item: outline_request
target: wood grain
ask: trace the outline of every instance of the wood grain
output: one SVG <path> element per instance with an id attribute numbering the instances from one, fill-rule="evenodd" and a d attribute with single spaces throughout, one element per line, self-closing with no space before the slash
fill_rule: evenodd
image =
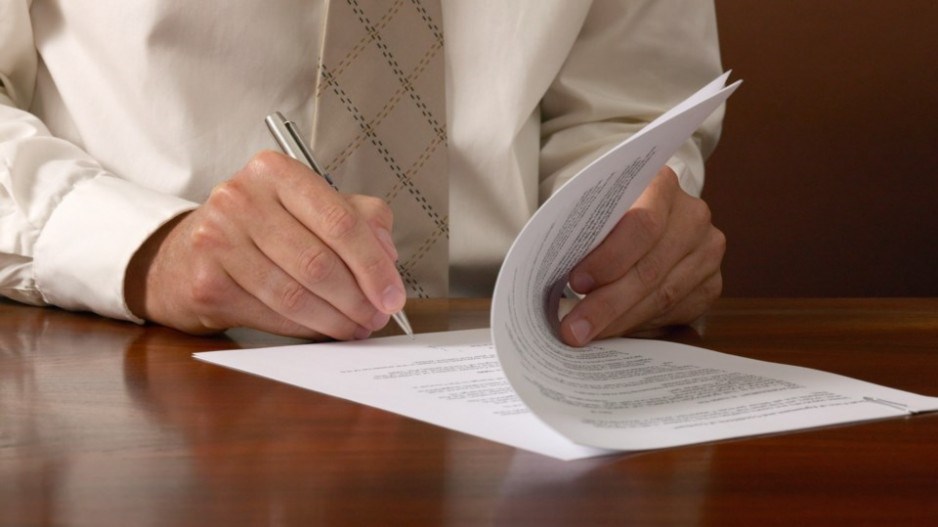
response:
<path id="1" fill-rule="evenodd" d="M 192 360 L 192 352 L 280 344 L 291 340 L 245 331 L 201 339 L 158 327 L 142 327 L 54 309 L 33 308 L 0 301 L 0 525 L 593 525 L 610 524 L 743 525 L 762 524 L 923 524 L 938 518 L 938 415 L 926 415 L 573 462 L 560 462 L 373 409 Z M 740 355 L 824 369 L 938 397 L 938 299 L 725 299 L 692 327 L 675 329 L 664 338 Z M 411 302 L 407 313 L 419 332 L 487 326 L 487 300 Z"/>

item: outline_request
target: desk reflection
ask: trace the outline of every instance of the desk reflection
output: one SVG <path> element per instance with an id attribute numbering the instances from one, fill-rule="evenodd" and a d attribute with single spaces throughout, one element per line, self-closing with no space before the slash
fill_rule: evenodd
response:
<path id="1" fill-rule="evenodd" d="M 159 426 L 175 430 L 186 443 L 182 454 L 191 467 L 193 492 L 186 499 L 188 506 L 173 505 L 177 516 L 170 524 L 184 522 L 193 508 L 208 517 L 232 519 L 245 524 L 293 524 L 312 521 L 330 524 L 383 509 L 387 503 L 400 503 L 401 510 L 383 510 L 386 518 L 420 517 L 431 522 L 439 519 L 444 487 L 446 436 L 440 432 L 427 437 L 426 428 L 377 410 L 336 401 L 321 395 L 194 361 L 190 349 L 175 350 L 162 334 L 147 334 L 128 347 L 124 363 L 125 384 L 132 399 Z M 415 466 L 423 467 L 419 474 L 413 474 Z"/>
<path id="2" fill-rule="evenodd" d="M 601 517 L 617 522 L 635 520 L 634 512 L 653 502 L 681 502 L 679 518 L 693 524 L 700 504 L 688 507 L 687 495 L 705 496 L 710 461 L 706 450 L 643 453 L 569 462 L 557 461 L 377 410 L 193 360 L 193 352 L 291 343 L 270 335 L 240 332 L 211 338 L 191 337 L 165 328 L 139 326 L 56 310 L 17 307 L 16 316 L 0 319 L 0 524 L 152 525 L 425 524 L 515 524 L 524 519 L 544 525 L 575 523 L 579 517 L 597 517 L 596 498 L 604 496 Z M 441 322 L 433 322 L 427 329 L 438 330 Z"/>
<path id="3" fill-rule="evenodd" d="M 148 437 L 159 443 L 169 439 L 161 428 L 149 424 L 138 408 L 123 397 L 121 366 L 124 350 L 145 331 L 140 327 L 57 310 L 17 306 L 17 317 L 0 319 L 0 524 L 12 525 L 81 523 L 88 515 L 89 481 L 102 481 L 117 485 L 120 477 L 107 462 L 110 457 L 139 447 L 139 437 Z M 134 429 L 133 435 L 124 431 Z"/>

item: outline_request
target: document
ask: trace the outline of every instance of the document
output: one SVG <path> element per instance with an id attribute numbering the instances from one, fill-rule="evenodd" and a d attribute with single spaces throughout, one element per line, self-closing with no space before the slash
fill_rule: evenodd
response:
<path id="1" fill-rule="evenodd" d="M 582 170 L 540 208 L 515 240 L 502 266 L 493 295 L 490 329 L 424 334 L 357 341 L 198 353 L 195 358 L 404 415 L 440 426 L 564 460 L 598 456 L 623 451 L 646 450 L 938 410 L 938 398 L 922 396 L 816 370 L 753 360 L 671 342 L 625 338 L 602 340 L 580 349 L 567 346 L 557 338 L 558 309 L 570 269 L 601 241 L 642 192 L 666 160 L 740 84 L 727 85 L 724 74 Z"/>
<path id="2" fill-rule="evenodd" d="M 417 334 L 414 340 L 406 336 L 378 338 L 361 341 L 311 344 L 252 349 L 197 353 L 196 357 L 205 361 L 399 414 L 447 428 L 560 459 L 576 459 L 604 454 L 603 450 L 576 444 L 549 427 L 532 414 L 514 392 L 502 371 L 487 329 Z"/>

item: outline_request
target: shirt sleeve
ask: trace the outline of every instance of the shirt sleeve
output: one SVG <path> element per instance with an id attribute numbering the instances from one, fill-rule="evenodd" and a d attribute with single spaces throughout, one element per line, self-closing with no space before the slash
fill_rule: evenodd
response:
<path id="1" fill-rule="evenodd" d="M 704 0 L 597 0 L 593 4 L 579 36 L 562 68 L 542 101 L 542 148 L 540 162 L 540 200 L 544 200 L 591 160 L 634 133 L 717 76 L 722 72 L 713 2 Z M 721 105 L 667 163 L 677 174 L 682 188 L 691 195 L 699 196 L 703 185 L 705 159 L 717 144 L 723 113 Z"/>
<path id="2" fill-rule="evenodd" d="M 0 295 L 22 302 L 38 305 L 53 304 L 69 309 L 93 311 L 110 317 L 139 321 L 127 308 L 123 293 L 126 267 L 139 246 L 162 224 L 197 204 L 135 185 L 109 172 L 76 145 L 53 136 L 39 119 L 29 112 L 39 61 L 34 42 L 29 15 L 30 0 L 0 1 Z"/>

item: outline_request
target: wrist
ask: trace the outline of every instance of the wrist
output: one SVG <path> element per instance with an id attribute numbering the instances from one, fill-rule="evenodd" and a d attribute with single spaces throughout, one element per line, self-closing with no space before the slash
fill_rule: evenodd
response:
<path id="1" fill-rule="evenodd" d="M 124 294 L 126 305 L 133 315 L 144 320 L 152 320 L 152 310 L 150 306 L 153 301 L 154 288 L 153 288 L 155 264 L 165 241 L 169 235 L 189 212 L 176 216 L 158 229 L 140 246 L 131 259 L 126 270 L 124 284 Z"/>

